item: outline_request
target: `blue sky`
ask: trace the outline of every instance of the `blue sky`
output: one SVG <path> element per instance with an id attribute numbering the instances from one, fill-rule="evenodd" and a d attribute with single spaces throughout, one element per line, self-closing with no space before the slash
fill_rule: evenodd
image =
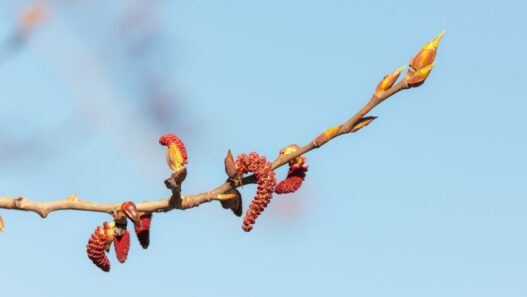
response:
<path id="1" fill-rule="evenodd" d="M 129 2 L 79 1 L 69 4 L 59 1 L 50 2 L 50 16 L 17 51 L 0 59 L 1 140 L 0 152 L 0 195 L 46 201 L 76 194 L 82 199 L 111 202 L 160 199 L 169 195 L 162 182 L 169 174 L 157 138 L 167 132 L 179 134 L 189 150 L 189 173 L 182 192 L 195 193 L 213 188 L 225 180 L 222 161 L 229 147 L 234 154 L 256 151 L 273 159 L 281 148 L 292 143 L 304 144 L 325 129 L 347 120 L 367 101 L 380 78 L 405 62 L 444 28 L 447 32 L 438 51 L 437 64 L 424 86 L 397 94 L 372 112 L 379 119 L 358 133 L 340 138 L 307 155 L 310 168 L 303 189 L 291 196 L 275 197 L 250 234 L 242 232 L 240 220 L 214 202 L 195 209 L 153 216 L 151 246 L 146 252 L 133 240 L 128 262 L 120 266 L 111 253 L 112 271 L 105 275 L 86 258 L 85 245 L 94 228 L 110 217 L 99 213 L 57 212 L 43 220 L 33 213 L 0 210 L 6 224 L 6 233 L 0 235 L 0 277 L 3 296 L 91 296 L 95 294 L 131 296 L 185 295 L 192 296 L 524 296 L 527 289 L 527 189 L 525 185 L 527 158 L 525 78 L 527 41 L 526 6 L 522 1 L 262 1 L 152 1 L 153 21 L 128 30 L 124 21 L 120 23 Z M 160 81 L 172 93 L 165 105 L 172 110 L 162 122 L 151 109 L 151 96 L 143 94 L 147 80 Z M 13 28 L 14 18 L 27 2 L 0 2 L 0 40 L 6 40 Z M 254 185 L 242 189 L 246 205 L 254 193 Z"/>

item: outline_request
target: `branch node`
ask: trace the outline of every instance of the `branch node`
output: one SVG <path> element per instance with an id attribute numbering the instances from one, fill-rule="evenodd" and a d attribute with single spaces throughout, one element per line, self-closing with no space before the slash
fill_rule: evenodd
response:
<path id="1" fill-rule="evenodd" d="M 79 198 L 75 195 L 71 195 L 67 197 L 66 200 L 71 202 L 75 202 L 79 201 Z"/>
<path id="2" fill-rule="evenodd" d="M 48 216 L 49 212 L 49 210 L 47 209 L 43 209 L 40 211 L 38 211 L 38 213 L 41 217 L 42 218 L 46 218 Z"/>
<path id="3" fill-rule="evenodd" d="M 21 209 L 22 207 L 22 205 L 25 199 L 24 197 L 19 196 L 20 197 L 16 197 L 14 200 L 15 207 Z"/>

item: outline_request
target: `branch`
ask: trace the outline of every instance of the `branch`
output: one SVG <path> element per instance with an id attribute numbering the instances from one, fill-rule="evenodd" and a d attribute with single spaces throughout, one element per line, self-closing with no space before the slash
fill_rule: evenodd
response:
<path id="1" fill-rule="evenodd" d="M 395 84 L 401 72 L 401 67 L 383 78 L 371 98 L 354 116 L 343 123 L 324 132 L 305 145 L 288 154 L 281 154 L 272 163 L 271 171 L 280 167 L 313 150 L 320 147 L 331 140 L 344 134 L 354 133 L 373 121 L 376 117 L 364 117 L 376 106 L 402 90 L 420 86 L 426 79 L 434 65 L 436 51 L 443 32 L 438 37 L 426 44 L 410 62 L 410 67 L 404 78 Z M 253 174 L 248 176 L 236 178 L 230 178 L 224 183 L 209 191 L 192 195 L 181 195 L 181 185 L 186 175 L 186 168 L 184 173 L 177 171 L 164 183 L 172 192 L 172 196 L 156 201 L 146 201 L 136 204 L 137 211 L 145 213 L 160 212 L 166 212 L 176 209 L 183 210 L 199 206 L 204 203 L 215 201 L 224 201 L 233 197 L 225 194 L 241 186 L 257 182 L 257 176 Z M 23 197 L 0 197 L 0 208 L 34 212 L 45 218 L 51 212 L 62 210 L 70 210 L 99 212 L 111 214 L 120 209 L 122 203 L 104 203 L 84 201 L 72 195 L 64 199 L 47 202 L 38 202 L 29 200 Z"/>
<path id="2" fill-rule="evenodd" d="M 85 201 L 80 199 L 74 194 L 64 199 L 47 202 L 38 202 L 29 200 L 23 197 L 0 197 L 0 208 L 35 212 L 44 218 L 50 213 L 54 211 L 65 210 L 72 210 L 111 213 L 120 207 L 121 203 L 102 203 Z M 240 182 L 234 182 L 228 181 L 214 189 L 210 191 L 192 195 L 181 195 L 175 202 L 171 202 L 176 195 L 157 201 L 145 201 L 137 204 L 138 211 L 145 212 L 166 212 L 176 209 L 184 210 L 195 207 L 205 203 L 217 200 L 223 200 L 218 195 L 225 193 L 232 189 L 235 189 L 243 185 L 252 184 L 256 182 L 256 176 L 252 175 L 245 178 Z M 379 96 L 373 95 L 369 102 L 353 117 L 341 125 L 339 130 L 336 134 L 332 135 L 323 143 L 317 143 L 316 139 L 301 148 L 294 153 L 280 156 L 273 162 L 272 169 L 274 170 L 282 166 L 297 157 L 303 155 L 312 150 L 318 148 L 323 144 L 341 135 L 349 133 L 359 120 L 376 106 L 383 101 L 401 90 L 409 88 L 405 80 L 403 80 Z M 170 182 L 175 179 L 172 177 L 166 180 Z"/>

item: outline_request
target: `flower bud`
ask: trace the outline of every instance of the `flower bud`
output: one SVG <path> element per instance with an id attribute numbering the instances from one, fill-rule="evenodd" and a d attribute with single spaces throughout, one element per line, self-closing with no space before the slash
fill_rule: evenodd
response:
<path id="1" fill-rule="evenodd" d="M 371 122 L 377 118 L 378 117 L 371 116 L 367 116 L 369 117 L 364 117 L 358 120 L 357 122 L 352 128 L 350 132 L 353 133 L 354 133 L 370 124 Z"/>
<path id="2" fill-rule="evenodd" d="M 137 225 L 134 227 L 136 234 L 141 246 L 145 249 L 147 249 L 149 245 L 150 241 L 149 237 L 152 214 L 150 213 L 145 213 L 140 215 L 141 224 L 138 227 Z"/>
<path id="3" fill-rule="evenodd" d="M 135 224 L 133 225 L 140 225 L 140 220 L 139 215 L 137 211 L 137 208 L 134 202 L 130 201 L 127 201 L 121 204 L 121 208 L 129 219 Z"/>
<path id="4" fill-rule="evenodd" d="M 179 171 L 186 166 L 184 165 L 188 163 L 187 152 L 183 142 L 176 135 L 170 134 L 166 134 L 159 139 L 160 144 L 168 147 L 166 155 L 168 166 L 174 171 Z"/>
<path id="5" fill-rule="evenodd" d="M 227 155 L 224 160 L 225 167 L 225 171 L 229 178 L 236 178 L 238 172 L 237 171 L 235 165 L 234 159 L 232 154 L 230 150 L 229 149 Z"/>
<path id="6" fill-rule="evenodd" d="M 107 245 L 107 236 L 105 227 L 97 227 L 91 236 L 87 245 L 86 248 L 89 259 L 98 267 L 102 270 L 106 272 L 110 271 L 110 263 L 105 253 L 105 249 Z"/>
<path id="7" fill-rule="evenodd" d="M 434 62 L 437 50 L 439 43 L 445 32 L 446 31 L 442 31 L 438 36 L 424 45 L 422 49 L 418 52 L 416 56 L 411 59 L 410 65 L 414 70 L 418 70 L 422 68 L 430 65 Z"/>
<path id="8" fill-rule="evenodd" d="M 110 223 L 104 222 L 103 225 L 104 232 L 106 237 L 105 239 L 105 243 L 104 250 L 107 252 L 109 252 L 111 244 L 112 244 L 114 235 L 115 222 Z"/>
<path id="9" fill-rule="evenodd" d="M 435 66 L 435 62 L 425 67 L 419 69 L 412 74 L 410 76 L 407 80 L 408 85 L 412 87 L 416 87 L 422 84 L 426 80 L 434 66 Z"/>
<path id="10" fill-rule="evenodd" d="M 126 260 L 129 252 L 130 244 L 130 235 L 127 229 L 122 235 L 114 235 L 114 247 L 116 255 L 117 258 L 120 263 L 125 263 Z"/>
<path id="11" fill-rule="evenodd" d="M 376 95 L 380 95 L 382 92 L 387 90 L 392 87 L 399 77 L 401 73 L 404 69 L 406 65 L 403 65 L 395 70 L 391 73 L 385 76 L 377 86 L 375 93 Z"/>
<path id="12" fill-rule="evenodd" d="M 308 167 L 306 163 L 307 158 L 299 156 L 289 161 L 289 170 L 286 178 L 278 184 L 275 188 L 275 193 L 279 194 L 283 194 L 292 193 L 298 190 L 301 186 L 305 178 Z"/>

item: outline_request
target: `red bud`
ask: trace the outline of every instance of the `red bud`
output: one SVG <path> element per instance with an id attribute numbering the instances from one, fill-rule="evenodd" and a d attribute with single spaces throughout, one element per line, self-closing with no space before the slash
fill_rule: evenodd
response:
<path id="1" fill-rule="evenodd" d="M 308 167 L 306 164 L 306 158 L 300 156 L 293 159 L 289 162 L 289 170 L 286 178 L 275 187 L 275 193 L 279 194 L 283 194 L 292 193 L 298 190 L 301 186 L 307 173 Z"/>
<path id="2" fill-rule="evenodd" d="M 141 245 L 144 249 L 148 248 L 150 242 L 149 237 L 151 220 L 152 218 L 152 214 L 150 213 L 145 213 L 140 216 L 140 219 L 141 223 L 138 227 L 137 224 L 134 228 L 138 239 Z"/>
<path id="3" fill-rule="evenodd" d="M 103 228 L 97 227 L 94 232 L 91 236 L 87 245 L 87 253 L 90 260 L 98 267 L 102 270 L 106 272 L 110 271 L 110 263 L 105 253 L 106 239 L 106 234 Z"/>
<path id="4" fill-rule="evenodd" d="M 128 231 L 126 231 L 123 235 L 119 236 L 120 235 L 114 235 L 114 245 L 116 256 L 118 260 L 120 263 L 124 263 L 126 260 L 129 252 L 130 244 L 130 235 Z"/>
<path id="5" fill-rule="evenodd" d="M 125 213 L 128 218 L 133 221 L 135 225 L 139 225 L 140 224 L 140 220 L 139 215 L 137 211 L 137 208 L 134 202 L 130 201 L 128 201 L 121 204 L 121 208 Z"/>

